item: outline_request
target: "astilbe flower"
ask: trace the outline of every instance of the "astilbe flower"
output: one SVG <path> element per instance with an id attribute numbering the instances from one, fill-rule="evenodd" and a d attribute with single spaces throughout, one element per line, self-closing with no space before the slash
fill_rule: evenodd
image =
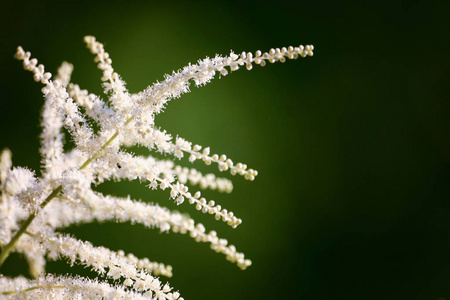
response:
<path id="1" fill-rule="evenodd" d="M 0 242 L 2 249 L 0 256 L 0 267 L 12 251 L 23 254 L 29 265 L 32 281 L 23 277 L 11 278 L 0 275 L 0 292 L 3 297 L 22 297 L 29 294 L 33 298 L 57 299 L 70 297 L 124 299 L 134 298 L 183 299 L 167 284 L 163 284 L 156 276 L 172 277 L 172 267 L 128 254 L 93 245 L 57 231 L 73 224 L 110 220 L 135 223 L 165 231 L 187 233 L 198 242 L 210 243 L 210 247 L 244 270 L 252 263 L 226 240 L 218 237 L 215 231 L 207 231 L 203 225 L 184 215 L 153 204 L 105 195 L 92 189 L 92 184 L 97 185 L 107 180 L 138 179 L 152 189 L 169 190 L 170 197 L 179 205 L 186 201 L 204 213 L 210 214 L 234 228 L 243 222 L 234 213 L 201 196 L 200 191 L 190 192 L 186 184 L 230 193 L 233 187 L 230 180 L 176 165 L 172 161 L 134 155 L 124 151 L 125 147 L 137 145 L 181 159 L 186 155 L 189 161 L 202 160 L 207 164 L 217 164 L 220 171 L 229 171 L 233 176 L 238 174 L 253 181 L 258 172 L 241 163 L 236 164 L 224 155 L 212 154 L 210 148 L 193 144 L 180 137 L 174 138 L 164 130 L 155 125 L 155 116 L 163 110 L 167 102 L 189 91 L 191 80 L 198 86 L 206 85 L 218 72 L 223 76 L 244 66 L 250 70 L 254 64 L 258 65 L 313 55 L 313 46 L 272 49 L 267 53 L 246 53 L 206 58 L 175 72 L 137 94 L 128 93 L 123 80 L 113 69 L 109 55 L 94 37 L 86 36 L 85 41 L 103 74 L 102 79 L 108 102 L 70 82 L 73 65 L 64 62 L 53 79 L 30 53 L 18 46 L 16 58 L 23 61 L 24 68 L 32 72 L 35 80 L 43 84 L 44 104 L 42 115 L 41 153 L 42 157 L 42 176 L 37 179 L 34 172 L 26 168 L 12 167 L 11 153 L 8 149 L 2 150 L 0 162 Z M 81 264 L 97 272 L 103 280 L 112 279 L 115 283 L 78 277 L 60 276 L 45 273 L 46 260 L 54 260 L 62 258 L 73 264 Z M 63 127 L 69 132 L 75 145 L 72 151 L 64 151 Z"/>

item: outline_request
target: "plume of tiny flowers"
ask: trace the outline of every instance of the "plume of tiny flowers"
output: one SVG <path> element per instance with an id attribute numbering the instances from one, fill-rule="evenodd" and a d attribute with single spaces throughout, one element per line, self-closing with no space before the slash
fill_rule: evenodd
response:
<path id="1" fill-rule="evenodd" d="M 112 61 L 104 46 L 91 36 L 84 38 L 88 48 L 95 56 L 94 60 L 101 71 L 106 101 L 71 82 L 72 64 L 63 63 L 55 77 L 19 46 L 15 57 L 22 61 L 25 69 L 32 72 L 34 80 L 44 85 L 42 92 L 44 96 L 40 153 L 42 157 L 42 176 L 37 178 L 34 171 L 20 167 L 13 167 L 11 150 L 4 149 L 0 155 L 0 267 L 11 252 L 22 253 L 28 262 L 32 279 L 23 277 L 11 278 L 0 275 L 0 298 L 64 299 L 69 298 L 142 299 L 184 299 L 167 283 L 163 284 L 157 276 L 172 277 L 172 266 L 151 261 L 147 258 L 138 258 L 132 254 L 94 246 L 90 243 L 57 231 L 73 224 L 110 221 L 138 223 L 150 228 L 157 228 L 161 231 L 187 234 L 197 242 L 208 243 L 212 249 L 243 270 L 251 265 L 251 261 L 214 231 L 207 232 L 205 227 L 188 216 L 155 204 L 98 193 L 93 187 L 109 180 L 141 180 L 151 189 L 168 190 L 169 198 L 179 205 L 187 201 L 203 213 L 209 214 L 235 228 L 243 221 L 213 200 L 204 198 L 199 190 L 193 191 L 188 187 L 230 193 L 234 186 L 229 179 L 201 173 L 194 169 L 177 165 L 171 160 L 162 160 L 149 156 L 137 156 L 123 149 L 136 145 L 181 159 L 186 155 L 189 161 L 202 160 L 206 165 L 217 164 L 219 171 L 226 171 L 252 181 L 259 173 L 242 163 L 235 163 L 225 155 L 212 153 L 210 148 L 194 144 L 181 137 L 173 135 L 155 125 L 155 116 L 162 112 L 168 102 L 188 92 L 192 81 L 197 87 L 209 83 L 218 72 L 222 77 L 244 66 L 248 71 L 255 65 L 265 66 L 266 62 L 274 63 L 313 55 L 313 46 L 278 48 L 265 52 L 243 52 L 239 55 L 232 52 L 227 56 L 208 57 L 165 76 L 163 81 L 154 83 L 140 93 L 132 94 L 126 89 L 125 83 L 112 66 Z M 90 268 L 99 275 L 99 279 L 90 279 L 73 276 L 45 274 L 46 261 L 62 258 L 72 264 L 79 264 Z M 72 150 L 64 149 L 64 128 L 68 131 L 75 145 Z M 111 279 L 113 284 L 101 280 Z"/>

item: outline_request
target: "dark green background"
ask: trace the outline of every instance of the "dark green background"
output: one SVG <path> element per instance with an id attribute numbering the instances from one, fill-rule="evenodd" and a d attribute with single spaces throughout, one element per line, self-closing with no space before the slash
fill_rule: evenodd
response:
<path id="1" fill-rule="evenodd" d="M 233 243 L 253 261 L 252 267 L 243 272 L 206 246 L 178 234 L 164 234 L 138 226 L 111 223 L 86 225 L 67 230 L 82 239 L 173 265 L 175 275 L 169 281 L 187 299 L 450 299 L 450 187 L 449 62 L 449 1 L 308 1 L 250 2 L 148 1 L 123 3 L 118 1 L 56 1 L 46 4 L 42 1 L 4 1 L 0 3 L 0 148 L 10 147 L 15 164 L 39 170 L 39 110 L 42 104 L 41 88 L 12 56 L 17 45 L 22 45 L 53 73 L 64 59 L 75 64 L 73 80 L 93 92 L 100 94 L 100 75 L 82 41 L 84 34 L 96 35 L 111 55 L 115 69 L 122 75 L 130 91 L 137 92 L 174 70 L 198 59 L 218 53 L 226 55 L 232 49 L 237 52 L 311 43 L 315 45 L 315 57 L 239 71 L 192 92 L 171 103 L 157 121 L 162 127 L 195 143 L 211 147 L 214 153 L 225 153 L 236 162 L 241 161 L 258 170 L 260 174 L 253 183 L 234 177 L 235 191 L 230 195 L 208 192 L 204 193 L 243 218 L 243 224 L 236 230 L 199 213 L 187 204 L 177 207 L 168 198 L 168 193 L 151 191 L 138 183 L 106 184 L 98 188 L 106 192 L 154 202 L 189 214 Z M 9 275 L 26 271 L 25 263 L 17 256 L 12 256 L 1 271 Z M 64 263 L 49 263 L 48 272 L 69 272 Z M 195 167 L 217 173 L 216 167 L 206 168 L 196 162 Z"/>

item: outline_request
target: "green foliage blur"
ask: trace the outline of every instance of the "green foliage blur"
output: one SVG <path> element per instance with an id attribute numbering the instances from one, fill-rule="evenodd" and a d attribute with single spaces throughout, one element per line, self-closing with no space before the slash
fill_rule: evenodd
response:
<path id="1" fill-rule="evenodd" d="M 203 194 L 231 210 L 243 220 L 243 224 L 234 230 L 186 204 L 177 207 L 169 198 L 168 192 L 150 190 L 137 182 L 107 183 L 98 187 L 102 192 L 156 203 L 186 213 L 227 239 L 254 262 L 247 271 L 242 271 L 206 246 L 180 234 L 161 234 L 138 225 L 108 223 L 83 225 L 65 230 L 83 240 L 173 265 L 175 275 L 168 281 L 187 299 L 450 299 L 450 177 L 449 32 L 448 1 L 199 1 L 28 1 L 0 0 L 0 148 L 8 147 L 12 150 L 14 166 L 30 166 L 39 173 L 39 113 L 42 102 L 41 87 L 13 56 L 18 45 L 29 51 L 53 74 L 64 59 L 74 64 L 73 82 L 101 95 L 100 74 L 82 40 L 85 35 L 95 35 L 111 55 L 114 68 L 122 76 L 131 92 L 137 92 L 171 72 L 206 56 L 227 55 L 231 48 L 238 53 L 301 44 L 315 44 L 315 56 L 232 73 L 171 102 L 164 113 L 157 117 L 158 124 L 169 132 L 210 148 L 260 172 L 254 183 L 233 176 L 235 189 L 231 195 L 208 191 Z M 19 255 L 12 255 L 0 271 L 7 275 L 27 274 L 26 262 Z M 94 275 L 81 267 L 70 268 L 63 262 L 48 263 L 47 271 L 55 273 L 77 272 L 90 276 Z M 229 174 L 220 174 L 216 166 L 205 167 L 198 161 L 193 167 L 232 178 Z M 137 149 L 140 154 L 149 153 L 144 149 Z M 190 166 L 186 158 L 181 164 Z"/>

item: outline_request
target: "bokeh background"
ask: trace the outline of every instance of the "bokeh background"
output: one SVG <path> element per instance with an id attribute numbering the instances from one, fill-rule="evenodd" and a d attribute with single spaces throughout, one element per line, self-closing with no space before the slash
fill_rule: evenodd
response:
<path id="1" fill-rule="evenodd" d="M 65 230 L 92 243 L 170 264 L 175 268 L 170 283 L 188 299 L 450 299 L 450 158 L 449 52 L 449 1 L 157 1 L 32 1 L 0 0 L 0 148 L 8 147 L 12 150 L 14 164 L 39 170 L 39 113 L 42 102 L 41 88 L 13 57 L 17 45 L 21 45 L 54 73 L 61 62 L 67 60 L 75 65 L 73 81 L 97 94 L 101 94 L 100 75 L 82 41 L 84 35 L 95 35 L 111 55 L 115 69 L 122 75 L 130 91 L 137 92 L 174 70 L 204 57 L 243 51 L 267 50 L 273 47 L 306 44 L 315 44 L 315 57 L 254 68 L 251 72 L 243 69 L 174 100 L 157 119 L 158 124 L 173 134 L 212 149 L 214 153 L 225 153 L 236 162 L 241 161 L 258 170 L 260 174 L 254 182 L 235 177 L 233 194 L 204 193 L 243 218 L 243 224 L 235 230 L 196 211 L 188 204 L 176 207 L 167 193 L 151 191 L 138 183 L 108 183 L 98 187 L 102 192 L 153 202 L 187 213 L 210 229 L 214 229 L 252 259 L 253 265 L 243 272 L 219 254 L 183 235 L 167 234 L 128 224 L 91 224 Z M 12 255 L 0 272 L 8 275 L 27 274 L 26 264 L 20 256 Z M 68 268 L 64 262 L 48 263 L 48 271 L 55 273 L 76 272 L 92 276 L 90 272 L 80 267 Z M 199 161 L 194 167 L 221 175 L 214 166 L 204 167 Z"/>

